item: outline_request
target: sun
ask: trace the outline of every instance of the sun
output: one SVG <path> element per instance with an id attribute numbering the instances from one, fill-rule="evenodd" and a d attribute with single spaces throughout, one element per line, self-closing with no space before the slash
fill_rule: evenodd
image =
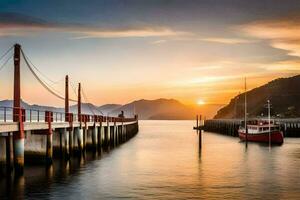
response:
<path id="1" fill-rule="evenodd" d="M 197 103 L 199 105 L 204 105 L 206 103 L 202 100 L 198 100 Z"/>

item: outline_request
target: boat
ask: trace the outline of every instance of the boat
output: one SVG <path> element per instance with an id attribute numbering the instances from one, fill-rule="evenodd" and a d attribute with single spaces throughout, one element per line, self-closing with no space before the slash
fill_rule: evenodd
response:
<path id="1" fill-rule="evenodd" d="M 274 122 L 262 121 L 255 121 L 248 125 L 247 126 L 247 134 L 245 127 L 240 127 L 238 131 L 239 135 L 239 137 L 242 141 L 246 141 L 246 137 L 247 137 L 247 141 L 254 142 L 258 142 L 274 144 L 282 144 L 284 141 L 284 139 L 282 131 L 280 131 L 280 126 L 273 123 Z"/>
<path id="2" fill-rule="evenodd" d="M 247 96 L 246 77 L 245 80 L 245 107 L 244 126 L 240 126 L 238 130 L 239 138 L 243 141 L 269 143 L 269 145 L 274 144 L 282 144 L 284 141 L 284 139 L 282 131 L 280 130 L 280 126 L 275 124 L 274 122 L 271 122 L 270 112 L 271 108 L 270 100 L 267 100 L 268 112 L 268 120 L 262 120 L 258 121 L 258 120 L 251 122 L 250 121 L 248 125 L 247 118 Z"/>

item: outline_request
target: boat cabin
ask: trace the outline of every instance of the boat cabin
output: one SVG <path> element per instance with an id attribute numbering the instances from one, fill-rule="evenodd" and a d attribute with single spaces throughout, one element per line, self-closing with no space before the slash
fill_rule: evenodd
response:
<path id="1" fill-rule="evenodd" d="M 264 133 L 268 133 L 269 131 L 269 125 L 268 121 L 249 121 L 247 126 L 248 130 L 248 133 L 251 134 Z M 271 132 L 275 131 L 279 131 L 280 130 L 280 126 L 275 124 L 271 120 L 270 128 Z M 243 132 L 245 132 L 245 128 L 241 127 L 240 130 Z"/>

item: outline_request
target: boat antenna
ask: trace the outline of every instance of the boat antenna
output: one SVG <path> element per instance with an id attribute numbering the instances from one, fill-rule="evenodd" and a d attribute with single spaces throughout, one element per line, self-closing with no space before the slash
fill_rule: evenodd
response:
<path id="1" fill-rule="evenodd" d="M 268 124 L 269 128 L 268 126 L 269 130 L 269 148 L 271 145 L 271 126 L 270 122 L 271 124 L 270 111 L 270 100 L 267 100 L 268 110 Z"/>
<path id="2" fill-rule="evenodd" d="M 248 140 L 248 136 L 247 121 L 247 80 L 245 76 L 245 81 L 244 85 L 245 91 L 245 114 L 244 118 L 245 124 L 245 134 L 246 132 L 245 138 L 246 144 Z"/>

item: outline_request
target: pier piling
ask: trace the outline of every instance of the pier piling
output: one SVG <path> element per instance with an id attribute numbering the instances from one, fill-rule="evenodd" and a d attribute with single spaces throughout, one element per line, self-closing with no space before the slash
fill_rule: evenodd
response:
<path id="1" fill-rule="evenodd" d="M 47 136 L 46 143 L 46 164 L 48 165 L 52 164 L 53 160 L 53 137 L 52 137 L 53 135 L 52 134 L 48 134 Z"/>
<path id="2" fill-rule="evenodd" d="M 62 129 L 62 133 L 64 137 L 64 154 L 66 159 L 69 159 L 70 155 L 69 148 L 69 138 L 70 134 L 69 133 L 66 129 Z"/>
<path id="3" fill-rule="evenodd" d="M 75 133 L 77 138 L 77 142 L 78 150 L 80 154 L 83 152 L 83 131 L 82 129 L 78 127 L 79 128 L 75 128 Z"/>
<path id="4" fill-rule="evenodd" d="M 74 130 L 71 126 L 71 128 L 68 128 L 69 140 L 69 154 L 71 157 L 71 155 L 73 151 L 74 137 Z"/>
<path id="5" fill-rule="evenodd" d="M 7 136 L 5 139 L 6 139 L 6 169 L 7 173 L 10 173 L 12 170 L 12 154 L 11 156 L 12 150 L 11 133 L 9 132 L 8 131 Z"/>
<path id="6" fill-rule="evenodd" d="M 93 150 L 95 151 L 96 150 L 98 145 L 97 146 L 98 140 L 98 129 L 95 125 L 92 129 L 92 140 Z"/>

